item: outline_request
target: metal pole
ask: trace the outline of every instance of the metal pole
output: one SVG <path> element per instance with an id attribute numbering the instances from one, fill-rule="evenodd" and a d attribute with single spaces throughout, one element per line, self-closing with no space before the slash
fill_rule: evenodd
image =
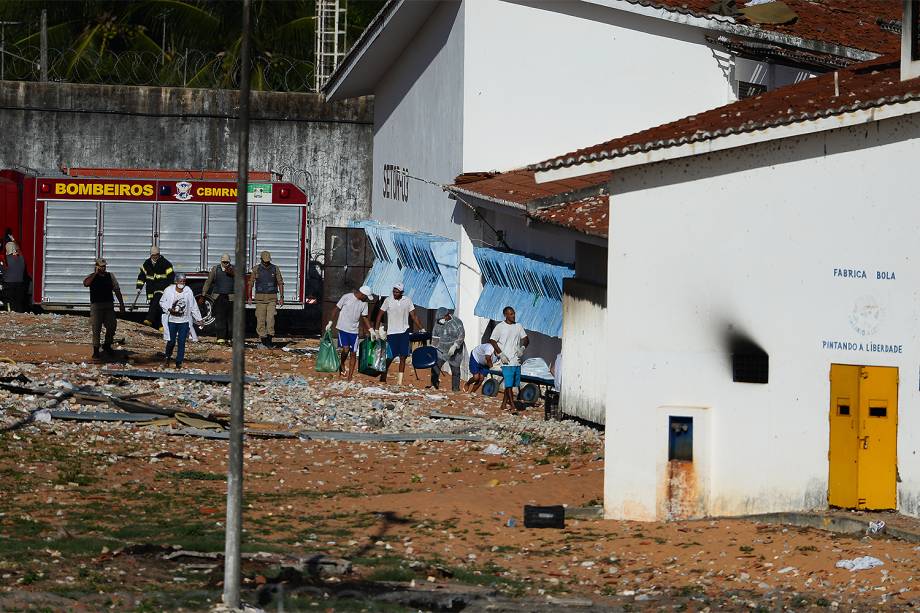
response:
<path id="1" fill-rule="evenodd" d="M 6 80 L 5 79 L 5 22 L 0 22 L 0 81 Z"/>
<path id="2" fill-rule="evenodd" d="M 233 333 L 230 432 L 229 443 L 223 604 L 232 608 L 240 608 L 241 563 L 240 550 L 241 542 L 243 475 L 243 437 L 245 309 L 245 273 L 246 267 L 249 136 L 250 49 L 250 0 L 243 0 L 242 45 L 240 58 L 241 66 L 241 77 L 239 101 L 238 140 L 238 191 L 236 207 L 236 273 L 234 278 Z"/>
<path id="3" fill-rule="evenodd" d="M 41 15 L 40 48 L 40 77 L 42 82 L 48 82 L 48 77 L 47 57 L 48 51 L 47 24 L 47 10 L 43 8 Z"/>

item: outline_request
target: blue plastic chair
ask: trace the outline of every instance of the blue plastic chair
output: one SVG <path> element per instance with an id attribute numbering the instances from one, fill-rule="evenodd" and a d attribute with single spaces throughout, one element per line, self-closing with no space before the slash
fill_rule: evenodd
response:
<path id="1" fill-rule="evenodd" d="M 415 349 L 412 353 L 412 364 L 414 369 L 426 369 L 431 368 L 437 365 L 437 348 L 430 346 L 423 346 Z"/>

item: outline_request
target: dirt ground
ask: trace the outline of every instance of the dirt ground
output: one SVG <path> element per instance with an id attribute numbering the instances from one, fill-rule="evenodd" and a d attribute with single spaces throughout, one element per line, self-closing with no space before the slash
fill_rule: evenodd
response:
<path id="1" fill-rule="evenodd" d="M 482 441 L 392 443 L 250 438 L 245 443 L 244 551 L 267 554 L 244 562 L 245 600 L 269 610 L 381 611 L 442 610 L 838 610 L 911 610 L 920 607 L 920 546 L 883 537 L 858 537 L 737 520 L 643 523 L 569 518 L 564 529 L 524 529 L 523 505 L 565 504 L 572 509 L 601 503 L 604 460 L 601 433 L 583 425 L 545 423 L 539 406 L 518 416 L 499 415 L 499 399 L 425 389 L 409 370 L 405 389 L 384 388 L 377 413 L 401 412 L 404 426 L 459 432 L 459 425 L 426 417 L 431 409 L 480 417 Z M 177 551 L 222 552 L 227 441 L 169 435 L 168 430 L 115 422 L 53 422 L 24 425 L 0 434 L 0 610 L 206 610 L 219 601 L 223 577 L 220 557 L 173 555 Z M 36 385 L 110 385 L 109 380 L 89 358 L 84 318 L 72 316 L 18 316 L 0 315 L 0 375 L 24 374 Z M 294 414 L 279 411 L 274 421 L 290 430 L 321 415 L 329 430 L 371 431 L 360 414 L 371 412 L 364 388 L 381 384 L 358 374 L 359 386 L 344 389 L 337 375 L 316 373 L 311 355 L 255 348 L 247 353 L 248 373 L 263 379 L 275 377 L 271 386 L 248 385 L 250 395 L 286 394 L 285 381 L 311 393 Z M 134 324 L 123 324 L 119 332 L 132 367 L 160 368 L 158 336 Z M 227 401 L 217 389 L 148 382 L 129 384 L 147 391 L 146 401 L 166 404 L 195 390 L 217 406 Z M 207 340 L 191 347 L 186 367 L 207 372 L 229 372 L 230 349 Z M 0 428 L 14 424 L 48 397 L 0 392 Z M 321 556 L 350 562 L 351 573 L 320 575 L 278 560 Z M 883 566 L 852 572 L 834 565 L 841 559 L 877 557 Z M 378 420 L 380 432 L 397 426 L 382 417 Z M 273 403 L 253 407 L 265 419 Z M 492 444 L 500 453 L 483 453 Z"/>

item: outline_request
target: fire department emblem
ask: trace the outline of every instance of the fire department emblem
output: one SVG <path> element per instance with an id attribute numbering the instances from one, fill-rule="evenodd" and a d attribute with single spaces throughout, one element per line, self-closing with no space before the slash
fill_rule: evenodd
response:
<path id="1" fill-rule="evenodd" d="M 876 333 L 880 325 L 884 312 L 883 308 L 874 297 L 866 295 L 857 299 L 851 312 L 849 319 L 851 325 L 855 331 L 864 336 L 872 335 Z"/>
<path id="2" fill-rule="evenodd" d="M 186 181 L 176 182 L 176 191 L 175 198 L 181 201 L 186 201 L 191 199 L 192 197 L 191 191 L 192 187 L 191 183 Z"/>

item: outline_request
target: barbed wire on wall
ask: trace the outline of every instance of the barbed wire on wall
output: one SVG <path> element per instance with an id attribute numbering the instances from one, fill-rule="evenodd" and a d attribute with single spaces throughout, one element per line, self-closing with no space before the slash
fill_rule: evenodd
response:
<path id="1" fill-rule="evenodd" d="M 48 81 L 93 84 L 235 89 L 239 87 L 240 69 L 238 59 L 221 52 L 187 49 L 181 52 L 160 53 L 137 51 L 109 51 L 62 49 L 47 49 Z M 289 92 L 313 92 L 315 67 L 312 62 L 276 54 L 265 53 L 251 59 L 252 86 L 254 90 Z M 41 81 L 40 48 L 31 47 L 8 47 L 2 79 L 17 81 Z"/>

